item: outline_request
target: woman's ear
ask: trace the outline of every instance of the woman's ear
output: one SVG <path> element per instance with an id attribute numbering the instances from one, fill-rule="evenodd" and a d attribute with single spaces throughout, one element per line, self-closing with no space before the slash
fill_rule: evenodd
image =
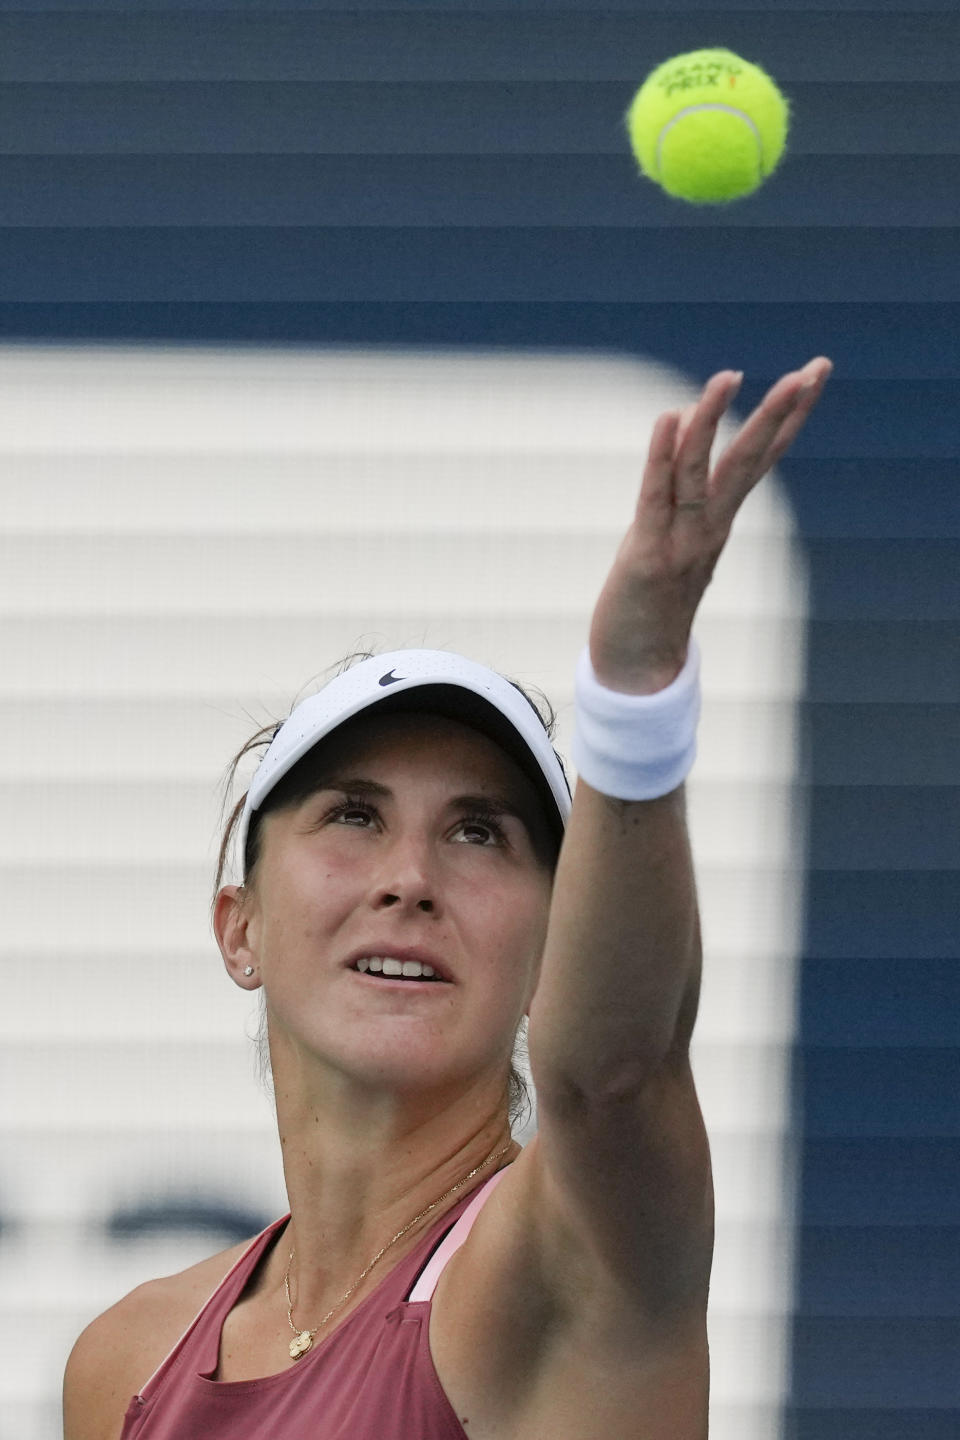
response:
<path id="1" fill-rule="evenodd" d="M 249 991 L 258 988 L 261 982 L 258 972 L 258 957 L 253 951 L 250 933 L 249 895 L 243 886 L 227 885 L 220 890 L 216 898 L 213 917 L 214 932 L 227 970 L 236 984 Z"/>

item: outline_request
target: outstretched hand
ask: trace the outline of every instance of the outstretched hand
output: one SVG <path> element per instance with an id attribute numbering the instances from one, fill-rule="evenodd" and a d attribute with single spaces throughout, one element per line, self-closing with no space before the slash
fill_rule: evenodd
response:
<path id="1" fill-rule="evenodd" d="M 591 661 L 599 682 L 609 688 L 635 694 L 652 693 L 669 685 L 684 665 L 692 622 L 741 504 L 760 479 L 782 458 L 808 418 L 833 369 L 832 361 L 819 356 L 800 370 L 782 376 L 743 425 L 710 472 L 711 450 L 720 420 L 741 386 L 741 373 L 721 371 L 709 380 L 698 402 L 681 411 L 662 413 L 654 427 L 636 511 L 594 610 L 589 639 Z"/>

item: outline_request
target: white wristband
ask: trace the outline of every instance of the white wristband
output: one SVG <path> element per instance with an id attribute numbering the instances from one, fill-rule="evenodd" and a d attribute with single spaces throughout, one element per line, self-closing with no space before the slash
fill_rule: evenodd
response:
<path id="1" fill-rule="evenodd" d="M 689 772 L 696 756 L 696 728 L 700 713 L 701 697 L 699 681 L 700 653 L 695 640 L 691 636 L 685 666 L 669 687 L 649 695 L 633 695 L 611 690 L 597 680 L 586 644 L 578 658 L 575 680 L 575 728 L 570 755 L 578 775 L 599 792 L 625 800 L 645 800 L 662 796 L 679 787 Z"/>

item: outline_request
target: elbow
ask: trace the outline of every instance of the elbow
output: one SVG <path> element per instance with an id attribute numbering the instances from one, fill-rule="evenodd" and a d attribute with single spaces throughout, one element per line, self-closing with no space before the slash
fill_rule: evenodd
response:
<path id="1" fill-rule="evenodd" d="M 640 1092 L 663 1063 L 664 1054 L 657 1050 L 642 1054 L 634 1053 L 629 1058 L 604 1062 L 601 1057 L 594 1057 L 590 1065 L 576 1065 L 569 1056 L 565 1061 L 544 1064 L 540 1058 L 535 1057 L 531 1047 L 530 1064 L 538 1101 L 567 1112 L 622 1100 Z"/>

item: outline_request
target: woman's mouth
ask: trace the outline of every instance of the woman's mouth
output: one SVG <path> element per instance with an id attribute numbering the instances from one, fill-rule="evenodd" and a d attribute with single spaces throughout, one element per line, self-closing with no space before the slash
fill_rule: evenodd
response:
<path id="1" fill-rule="evenodd" d="M 364 979 L 383 988 L 423 989 L 432 985 L 449 984 L 432 967 L 417 961 L 401 961 L 393 957 L 362 957 L 351 968 Z"/>

